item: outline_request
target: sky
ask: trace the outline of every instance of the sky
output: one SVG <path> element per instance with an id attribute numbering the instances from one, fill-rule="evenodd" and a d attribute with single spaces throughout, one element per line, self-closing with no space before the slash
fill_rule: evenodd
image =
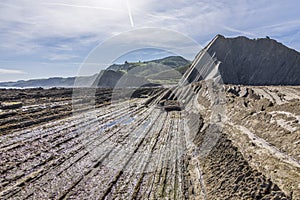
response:
<path id="1" fill-rule="evenodd" d="M 136 50 L 136 43 L 142 43 L 149 38 L 154 39 L 156 43 L 163 43 L 164 48 L 168 46 L 166 43 L 173 47 L 181 48 L 185 40 L 199 44 L 198 48 L 191 48 L 186 59 L 191 59 L 217 34 L 221 34 L 227 37 L 233 37 L 242 35 L 251 38 L 259 38 L 268 36 L 284 44 L 289 47 L 300 51 L 300 2 L 296 0 L 287 0 L 283 1 L 275 0 L 233 0 L 229 1 L 221 0 L 131 0 L 29 0 L 0 0 L 0 82 L 52 77 L 66 77 L 78 75 L 83 63 L 87 60 L 95 49 L 104 47 L 113 54 L 123 45 L 131 45 L 134 53 L 124 52 L 128 55 L 115 55 L 115 62 L 149 60 L 175 54 L 173 51 L 165 48 L 159 49 L 159 45 L 154 45 L 158 50 L 146 48 L 149 43 L 144 44 L 145 49 Z M 96 64 L 99 69 L 104 68 L 111 63 L 109 59 L 108 63 Z M 161 36 L 154 31 L 162 29 Z M 131 42 L 124 43 L 125 39 Z M 143 29 L 147 31 L 138 31 Z"/>

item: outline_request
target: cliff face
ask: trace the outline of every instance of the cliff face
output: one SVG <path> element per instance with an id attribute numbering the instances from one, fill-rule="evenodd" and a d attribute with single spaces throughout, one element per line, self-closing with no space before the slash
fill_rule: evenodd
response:
<path id="1" fill-rule="evenodd" d="M 221 62 L 219 69 L 224 83 L 229 84 L 258 85 L 300 85 L 300 53 L 283 45 L 272 39 L 267 38 L 257 39 L 249 39 L 245 37 L 227 38 L 218 34 L 215 39 L 206 47 L 206 51 L 212 56 L 215 54 L 216 59 Z"/>

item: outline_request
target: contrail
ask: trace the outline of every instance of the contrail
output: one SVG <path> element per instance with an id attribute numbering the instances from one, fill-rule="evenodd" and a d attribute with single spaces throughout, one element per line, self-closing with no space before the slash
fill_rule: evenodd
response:
<path id="1" fill-rule="evenodd" d="M 46 5 L 60 6 L 69 7 L 81 8 L 96 9 L 106 10 L 120 12 L 124 12 L 124 11 L 120 9 L 116 9 L 104 7 L 94 6 L 78 5 L 69 4 L 61 3 L 43 3 Z"/>
<path id="2" fill-rule="evenodd" d="M 91 6 L 81 5 L 77 5 L 61 3 L 45 3 L 45 5 L 59 6 L 70 7 L 80 8 L 95 9 L 107 10 L 111 11 L 122 12 L 126 12 L 120 9 L 116 9 L 104 7 Z M 129 17 L 130 21 L 132 27 L 134 27 L 133 19 L 129 3 L 129 0 L 126 0 L 126 1 L 128 12 Z"/>
<path id="3" fill-rule="evenodd" d="M 126 0 L 128 12 L 130 21 L 132 27 L 134 27 L 134 25 L 131 11 L 129 3 L 129 0 Z"/>

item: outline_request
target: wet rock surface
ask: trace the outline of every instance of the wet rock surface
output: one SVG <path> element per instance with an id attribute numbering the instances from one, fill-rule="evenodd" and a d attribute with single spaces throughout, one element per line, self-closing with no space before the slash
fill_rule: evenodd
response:
<path id="1" fill-rule="evenodd" d="M 300 199 L 300 172 L 299 163 L 300 148 L 299 135 L 299 109 L 300 89 L 296 87 L 252 87 L 233 85 L 222 86 L 226 98 L 224 102 L 212 95 L 209 84 L 198 82 L 183 88 L 159 89 L 144 89 L 128 92 L 132 98 L 123 98 L 124 92 L 119 95 L 119 101 L 111 101 L 112 91 L 108 89 L 80 93 L 87 96 L 72 96 L 72 89 L 32 90 L 1 90 L 1 101 L 8 101 L 22 102 L 23 106 L 19 108 L 0 111 L 1 120 L 0 151 L 1 155 L 0 168 L 0 199 Z M 218 101 L 227 110 L 226 115 L 214 115 L 215 110 L 211 107 Z M 162 106 L 180 106 L 168 113 Z M 207 153 L 202 154 L 207 141 L 212 145 Z M 75 104 L 79 110 L 74 113 L 72 109 Z M 94 105 L 91 109 L 90 102 Z"/>

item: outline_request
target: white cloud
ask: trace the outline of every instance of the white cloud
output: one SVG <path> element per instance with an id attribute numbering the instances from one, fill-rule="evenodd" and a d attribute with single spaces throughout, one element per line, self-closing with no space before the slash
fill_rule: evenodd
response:
<path id="1" fill-rule="evenodd" d="M 120 1 L 113 0 L 114 4 L 108 3 L 111 1 L 88 1 L 70 1 L 70 3 L 66 4 L 50 1 L 23 1 L 25 0 L 15 1 L 13 0 L 6 3 L 13 6 L 2 5 L 0 8 L 0 36 L 7 48 L 24 53 L 28 53 L 40 51 L 39 45 L 40 41 L 49 38 L 59 38 L 64 39 L 75 38 L 79 41 L 84 36 L 99 38 L 104 38 L 110 35 L 112 31 L 121 31 L 126 30 L 131 27 L 130 21 L 126 5 Z M 82 40 L 90 39 L 88 37 L 84 37 Z M 48 44 L 43 44 L 46 49 Z M 66 42 L 62 40 L 61 43 Z"/>
<path id="2" fill-rule="evenodd" d="M 70 60 L 74 58 L 78 58 L 77 57 L 76 55 L 60 54 L 50 54 L 46 56 L 46 60 L 47 59 L 51 61 L 65 61 Z"/>
<path id="3" fill-rule="evenodd" d="M 213 37 L 216 33 L 234 33 L 263 36 L 268 35 L 266 32 L 274 33 L 283 32 L 287 32 L 291 26 L 287 26 L 286 22 L 293 20 L 292 17 L 298 19 L 297 15 L 293 16 L 298 4 L 292 1 L 284 4 L 268 0 L 263 0 L 252 2 L 244 0 L 234 0 L 229 2 L 225 2 L 220 0 L 215 1 L 201 0 L 178 1 L 145 0 L 147 1 L 133 0 L 105 0 L 101 1 L 93 0 L 86 1 L 82 0 L 71 0 L 66 3 L 59 1 L 47 0 L 41 1 L 12 0 L 8 1 L 3 1 L 0 10 L 0 36 L 3 40 L 5 44 L 2 48 L 9 48 L 25 53 L 29 53 L 39 51 L 42 47 L 49 48 L 46 44 L 40 44 L 39 41 L 48 38 L 76 38 L 81 45 L 89 45 L 100 41 L 110 36 L 115 33 L 126 31 L 131 29 L 134 21 L 135 28 L 144 27 L 162 27 L 182 32 L 196 38 L 206 40 Z M 62 46 L 65 41 L 61 40 Z M 276 26 L 279 22 L 281 26 Z M 258 27 L 266 27 L 261 29 Z"/>
<path id="4" fill-rule="evenodd" d="M 4 69 L 0 68 L 0 73 L 1 75 L 6 74 L 25 74 L 27 73 L 21 70 L 16 70 L 8 69 Z"/>
<path id="5" fill-rule="evenodd" d="M 228 26 L 223 26 L 224 29 L 229 31 L 232 32 L 245 35 L 247 36 L 254 37 L 252 36 L 256 37 L 258 36 L 257 34 L 244 30 L 240 30 L 233 28 L 232 28 Z"/>
<path id="6" fill-rule="evenodd" d="M 24 56 L 28 56 L 27 60 L 31 59 L 40 62 L 62 61 L 79 62 L 79 58 L 84 58 L 92 48 L 114 35 L 137 28 L 153 27 L 164 28 L 180 32 L 191 37 L 201 44 L 211 40 L 217 33 L 227 36 L 245 35 L 251 37 L 263 37 L 267 35 L 300 51 L 300 41 L 297 34 L 300 30 L 299 14 L 300 6 L 298 0 L 290 0 L 283 3 L 278 0 L 259 0 L 255 1 L 243 0 L 235 0 L 229 1 L 217 0 L 213 1 L 207 0 L 124 0 L 71 0 L 67 1 L 57 0 L 0 0 L 0 60 L 11 60 L 22 63 Z M 178 42 L 171 38 L 169 42 Z"/>

